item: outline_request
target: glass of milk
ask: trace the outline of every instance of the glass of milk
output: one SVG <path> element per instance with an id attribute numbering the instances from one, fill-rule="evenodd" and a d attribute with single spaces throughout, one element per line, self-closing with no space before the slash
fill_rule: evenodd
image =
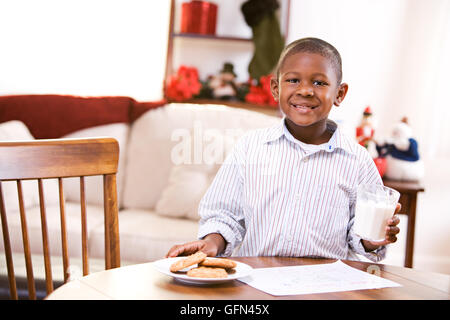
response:
<path id="1" fill-rule="evenodd" d="M 357 191 L 357 198 L 355 210 L 355 220 L 353 228 L 355 233 L 364 239 L 378 241 L 384 240 L 386 231 L 387 221 L 394 214 L 396 206 L 400 196 L 399 192 L 391 188 L 375 184 L 367 184 L 358 186 Z"/>

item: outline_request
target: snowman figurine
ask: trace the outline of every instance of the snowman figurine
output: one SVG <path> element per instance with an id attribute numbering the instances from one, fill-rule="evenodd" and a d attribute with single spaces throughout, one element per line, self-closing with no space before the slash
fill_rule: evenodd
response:
<path id="1" fill-rule="evenodd" d="M 412 128 L 408 125 L 408 121 L 405 116 L 401 121 L 395 125 L 390 138 L 386 139 L 386 142 L 382 145 L 378 145 L 377 149 L 380 155 L 386 158 L 386 169 L 384 177 L 394 180 L 407 181 L 417 181 L 422 179 L 424 175 L 424 165 L 419 156 L 417 141 L 412 136 Z"/>
<path id="2" fill-rule="evenodd" d="M 223 69 L 221 70 L 219 75 L 214 76 L 210 76 L 208 85 L 212 90 L 212 94 L 215 99 L 229 100 L 235 97 L 237 93 L 237 86 L 235 80 L 237 76 L 234 71 L 234 67 L 232 63 L 227 62 L 223 64 Z"/>

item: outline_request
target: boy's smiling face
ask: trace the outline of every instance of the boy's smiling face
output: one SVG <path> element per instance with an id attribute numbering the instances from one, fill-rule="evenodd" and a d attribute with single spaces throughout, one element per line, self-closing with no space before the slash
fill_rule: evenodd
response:
<path id="1" fill-rule="evenodd" d="M 329 113 L 333 105 L 339 106 L 346 94 L 348 87 L 345 83 L 339 85 L 335 70 L 329 60 L 325 57 L 316 53 L 298 52 L 286 57 L 279 71 L 278 79 L 272 79 L 271 86 L 274 97 L 279 103 L 281 109 L 292 124 L 301 127 L 317 127 L 317 129 L 325 128 L 326 121 Z"/>

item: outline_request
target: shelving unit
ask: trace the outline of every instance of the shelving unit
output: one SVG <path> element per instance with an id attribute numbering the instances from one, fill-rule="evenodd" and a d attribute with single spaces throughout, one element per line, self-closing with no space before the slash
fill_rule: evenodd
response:
<path id="1" fill-rule="evenodd" d="M 252 38 L 227 35 L 209 35 L 186 33 L 181 33 L 175 30 L 175 10 L 180 10 L 182 9 L 175 4 L 177 4 L 175 0 L 171 0 L 171 7 L 170 22 L 168 40 L 168 48 L 166 66 L 166 72 L 165 76 L 166 82 L 170 75 L 176 72 L 173 63 L 175 50 L 179 53 L 181 49 L 175 44 L 176 40 L 189 40 L 192 46 L 194 42 L 193 46 L 197 46 L 196 42 L 200 45 L 204 45 L 205 41 L 208 43 L 208 46 L 219 46 L 226 42 L 228 46 L 240 46 L 242 51 L 242 45 L 247 45 L 250 47 L 244 50 L 250 53 L 253 47 L 253 43 Z M 272 106 L 265 106 L 250 104 L 245 102 L 237 101 L 202 99 L 195 99 L 183 102 L 202 104 L 224 104 L 233 107 L 243 108 L 260 112 L 271 115 L 279 116 L 280 114 L 279 109 Z M 289 14 L 290 0 L 281 0 L 287 7 L 287 17 Z M 288 21 L 286 21 L 285 30 L 288 30 Z M 215 74 L 215 70 L 211 70 L 211 74 Z"/>

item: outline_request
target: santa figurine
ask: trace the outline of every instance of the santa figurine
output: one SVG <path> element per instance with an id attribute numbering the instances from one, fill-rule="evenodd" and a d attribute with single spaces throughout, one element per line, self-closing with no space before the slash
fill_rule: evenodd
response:
<path id="1" fill-rule="evenodd" d="M 376 149 L 376 144 L 374 139 L 375 127 L 373 121 L 373 114 L 369 105 L 364 110 L 362 118 L 360 124 L 356 129 L 356 138 L 358 143 L 366 148 L 370 154 L 374 159 L 378 158 L 378 153 Z"/>
<path id="2" fill-rule="evenodd" d="M 369 105 L 364 110 L 362 119 L 360 124 L 356 129 L 356 137 L 359 144 L 367 148 L 368 148 L 369 142 L 373 139 L 374 133 L 374 129 L 372 119 L 372 111 Z"/>
<path id="3" fill-rule="evenodd" d="M 386 161 L 383 157 L 379 157 L 377 149 L 377 145 L 374 139 L 375 127 L 373 123 L 373 114 L 370 106 L 367 106 L 364 110 L 362 118 L 360 124 L 356 129 L 356 138 L 358 143 L 366 148 L 373 159 L 381 177 L 383 177 L 386 169 Z"/>
<path id="4" fill-rule="evenodd" d="M 382 145 L 378 145 L 377 149 L 381 157 L 386 157 L 386 166 L 385 177 L 389 179 L 405 181 L 417 181 L 423 178 L 424 174 L 424 165 L 419 155 L 417 142 L 412 135 L 412 128 L 408 125 L 408 121 L 405 116 L 400 122 L 395 125 L 390 138 L 386 139 L 386 142 Z"/>

